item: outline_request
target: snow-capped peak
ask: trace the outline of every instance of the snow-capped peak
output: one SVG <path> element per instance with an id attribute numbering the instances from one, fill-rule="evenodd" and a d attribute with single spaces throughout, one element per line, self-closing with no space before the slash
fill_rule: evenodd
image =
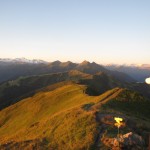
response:
<path id="1" fill-rule="evenodd" d="M 17 58 L 13 59 L 7 58 L 0 58 L 0 62 L 6 62 L 19 63 L 25 63 L 38 64 L 45 63 L 43 64 L 47 63 L 48 63 L 48 62 L 38 59 L 34 59 L 32 60 L 24 58 Z"/>

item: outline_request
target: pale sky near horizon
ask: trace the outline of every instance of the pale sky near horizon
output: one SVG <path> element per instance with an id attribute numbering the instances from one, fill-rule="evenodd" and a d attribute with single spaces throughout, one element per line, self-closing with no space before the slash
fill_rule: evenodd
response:
<path id="1" fill-rule="evenodd" d="M 53 60 L 81 62 L 83 60 L 94 61 L 98 63 L 109 63 L 130 64 L 134 63 L 143 64 L 150 64 L 150 0 L 81 0 L 0 0 L 0 58 L 12 58 L 25 57 L 31 59 L 43 59 L 49 61 L 55 61 Z"/>

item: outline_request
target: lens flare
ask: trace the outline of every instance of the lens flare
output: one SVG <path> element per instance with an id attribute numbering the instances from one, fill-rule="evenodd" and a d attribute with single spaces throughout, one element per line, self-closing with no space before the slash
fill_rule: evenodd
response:
<path id="1" fill-rule="evenodd" d="M 148 78 L 146 78 L 145 81 L 147 84 L 150 84 L 150 77 Z"/>

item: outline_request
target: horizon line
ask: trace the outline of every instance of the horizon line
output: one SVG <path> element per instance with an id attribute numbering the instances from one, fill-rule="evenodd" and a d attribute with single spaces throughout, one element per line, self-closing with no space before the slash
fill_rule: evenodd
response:
<path id="1" fill-rule="evenodd" d="M 91 61 L 84 59 L 81 61 L 73 62 L 75 61 L 69 60 L 63 61 L 58 59 L 51 61 L 45 60 L 47 59 L 38 58 L 34 58 L 30 59 L 32 58 L 20 57 L 0 57 L 0 60 L 10 59 L 11 60 L 17 60 L 18 58 L 18 61 L 22 59 L 29 60 L 29 61 L 38 60 L 43 61 L 49 63 L 51 63 L 57 61 L 61 61 L 59 62 L 63 63 L 67 62 L 78 63 L 76 64 L 81 63 L 85 61 L 86 61 L 90 63 L 94 63 L 102 65 L 115 65 L 122 66 L 120 65 L 129 66 L 134 66 L 134 65 L 139 67 L 145 65 L 150 65 L 150 63 L 116 63 L 112 62 L 104 63 L 98 63 L 95 61 Z"/>

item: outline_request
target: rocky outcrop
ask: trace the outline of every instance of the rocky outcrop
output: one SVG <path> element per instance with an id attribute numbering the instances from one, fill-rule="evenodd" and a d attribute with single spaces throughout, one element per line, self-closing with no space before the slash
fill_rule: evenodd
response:
<path id="1" fill-rule="evenodd" d="M 104 137 L 101 139 L 102 143 L 108 147 L 112 148 L 112 150 L 119 150 L 117 149 L 126 150 L 142 150 L 142 149 L 144 145 L 144 141 L 141 136 L 138 135 L 131 132 L 128 133 L 123 135 L 119 135 L 121 136 L 118 138 L 112 138 Z"/>

